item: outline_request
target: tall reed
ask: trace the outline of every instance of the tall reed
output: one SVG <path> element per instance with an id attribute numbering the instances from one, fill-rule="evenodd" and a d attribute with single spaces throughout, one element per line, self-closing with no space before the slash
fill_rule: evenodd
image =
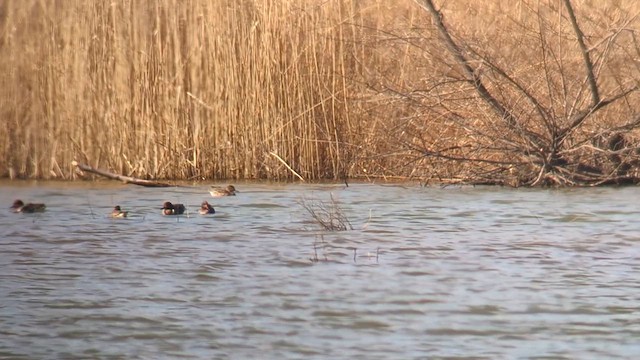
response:
<path id="1" fill-rule="evenodd" d="M 3 147 L 0 153 L 0 169 L 3 176 L 68 178 L 74 175 L 69 162 L 74 159 L 133 176 L 160 178 L 291 178 L 291 173 L 271 153 L 276 154 L 305 178 L 332 177 L 340 166 L 344 127 L 348 124 L 346 72 L 350 71 L 344 55 L 343 22 L 351 22 L 359 15 L 337 0 L 321 5 L 315 1 L 170 1 L 156 2 L 125 0 L 109 2 L 51 2 L 34 0 L 2 2 L 1 78 L 6 86 L 2 89 Z"/>

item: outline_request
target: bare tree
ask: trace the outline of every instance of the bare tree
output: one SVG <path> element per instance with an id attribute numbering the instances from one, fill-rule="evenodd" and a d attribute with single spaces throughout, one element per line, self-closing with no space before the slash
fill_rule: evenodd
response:
<path id="1" fill-rule="evenodd" d="M 432 0 L 415 0 L 429 14 L 441 45 L 449 55 L 436 60 L 443 62 L 449 61 L 452 75 L 442 76 L 427 92 L 413 93 L 403 90 L 394 91 L 424 106 L 426 116 L 453 124 L 442 136 L 451 135 L 454 141 L 439 142 L 437 136 L 424 137 L 428 126 L 407 122 L 403 130 L 413 135 L 403 138 L 403 145 L 421 157 L 453 164 L 457 180 L 466 183 L 485 183 L 518 186 L 547 186 L 554 185 L 587 186 L 639 183 L 638 169 L 640 149 L 634 139 L 634 130 L 640 128 L 640 108 L 634 105 L 640 86 L 640 70 L 630 65 L 640 54 L 635 43 L 635 33 L 627 27 L 637 16 L 629 15 L 599 39 L 584 34 L 574 7 L 569 0 L 564 0 L 561 7 L 554 8 L 550 5 L 530 6 L 530 10 L 538 15 L 538 29 L 526 28 L 528 37 L 535 36 L 539 45 L 534 65 L 528 63 L 518 67 L 481 47 L 457 38 Z M 553 29 L 547 20 L 551 11 L 557 15 L 566 31 Z M 616 67 L 627 67 L 634 76 L 620 76 Z M 555 41 L 562 41 L 562 50 L 570 55 L 562 56 Z M 610 120 L 612 114 L 620 114 L 625 118 Z M 627 42 L 621 40 L 624 35 Z"/>

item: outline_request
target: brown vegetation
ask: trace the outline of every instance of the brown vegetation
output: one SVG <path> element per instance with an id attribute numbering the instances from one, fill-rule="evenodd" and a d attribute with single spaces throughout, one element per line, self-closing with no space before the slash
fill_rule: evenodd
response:
<path id="1" fill-rule="evenodd" d="M 300 204 L 306 211 L 310 217 L 322 230 L 331 231 L 340 231 L 353 230 L 353 227 L 344 211 L 337 200 L 335 199 L 331 193 L 329 202 L 317 200 L 301 199 Z"/>
<path id="2" fill-rule="evenodd" d="M 469 1 L 295 0 L 227 0 L 74 2 L 25 0 L 0 2 L 0 146 L 0 177 L 75 178 L 73 160 L 120 174 L 144 179 L 323 179 L 401 177 L 430 181 L 524 185 L 590 185 L 637 182 L 638 147 L 636 129 L 640 122 L 640 104 L 637 91 L 640 78 L 639 5 L 633 0 L 611 2 L 591 1 L 487 1 L 469 5 Z"/>

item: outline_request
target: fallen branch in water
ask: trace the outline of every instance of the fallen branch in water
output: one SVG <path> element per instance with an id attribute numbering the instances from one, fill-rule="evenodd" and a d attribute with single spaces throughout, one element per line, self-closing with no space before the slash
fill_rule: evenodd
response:
<path id="1" fill-rule="evenodd" d="M 78 163 L 77 161 L 72 161 L 72 165 L 77 166 L 80 170 L 106 177 L 110 179 L 117 180 L 127 183 L 148 187 L 175 187 L 176 185 L 169 184 L 155 181 L 149 180 L 140 179 L 122 175 L 111 173 L 107 171 L 99 169 L 94 168 L 88 165 Z"/>

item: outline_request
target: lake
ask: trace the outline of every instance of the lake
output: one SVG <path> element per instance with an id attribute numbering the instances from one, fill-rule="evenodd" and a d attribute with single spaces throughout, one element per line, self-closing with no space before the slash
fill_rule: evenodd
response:
<path id="1" fill-rule="evenodd" d="M 0 182 L 0 201 L 7 208 L 0 212 L 0 359 L 533 359 L 631 359 L 640 355 L 640 225 L 638 221 L 640 189 L 634 187 L 581 189 L 514 189 L 495 187 L 422 187 L 411 184 L 301 184 L 237 183 L 238 196 L 213 199 L 204 184 L 177 188 L 146 188 L 114 182 L 6 182 Z M 323 231 L 307 209 L 339 211 L 347 217 L 354 230 Z M 47 211 L 39 214 L 17 214 L 9 211 L 12 201 L 46 202 Z M 188 213 L 183 216 L 161 216 L 162 202 L 185 203 Z M 111 219 L 108 215 L 115 204 L 131 212 L 128 219 Z M 217 214 L 202 216 L 196 212 L 203 199 L 213 204 Z"/>

